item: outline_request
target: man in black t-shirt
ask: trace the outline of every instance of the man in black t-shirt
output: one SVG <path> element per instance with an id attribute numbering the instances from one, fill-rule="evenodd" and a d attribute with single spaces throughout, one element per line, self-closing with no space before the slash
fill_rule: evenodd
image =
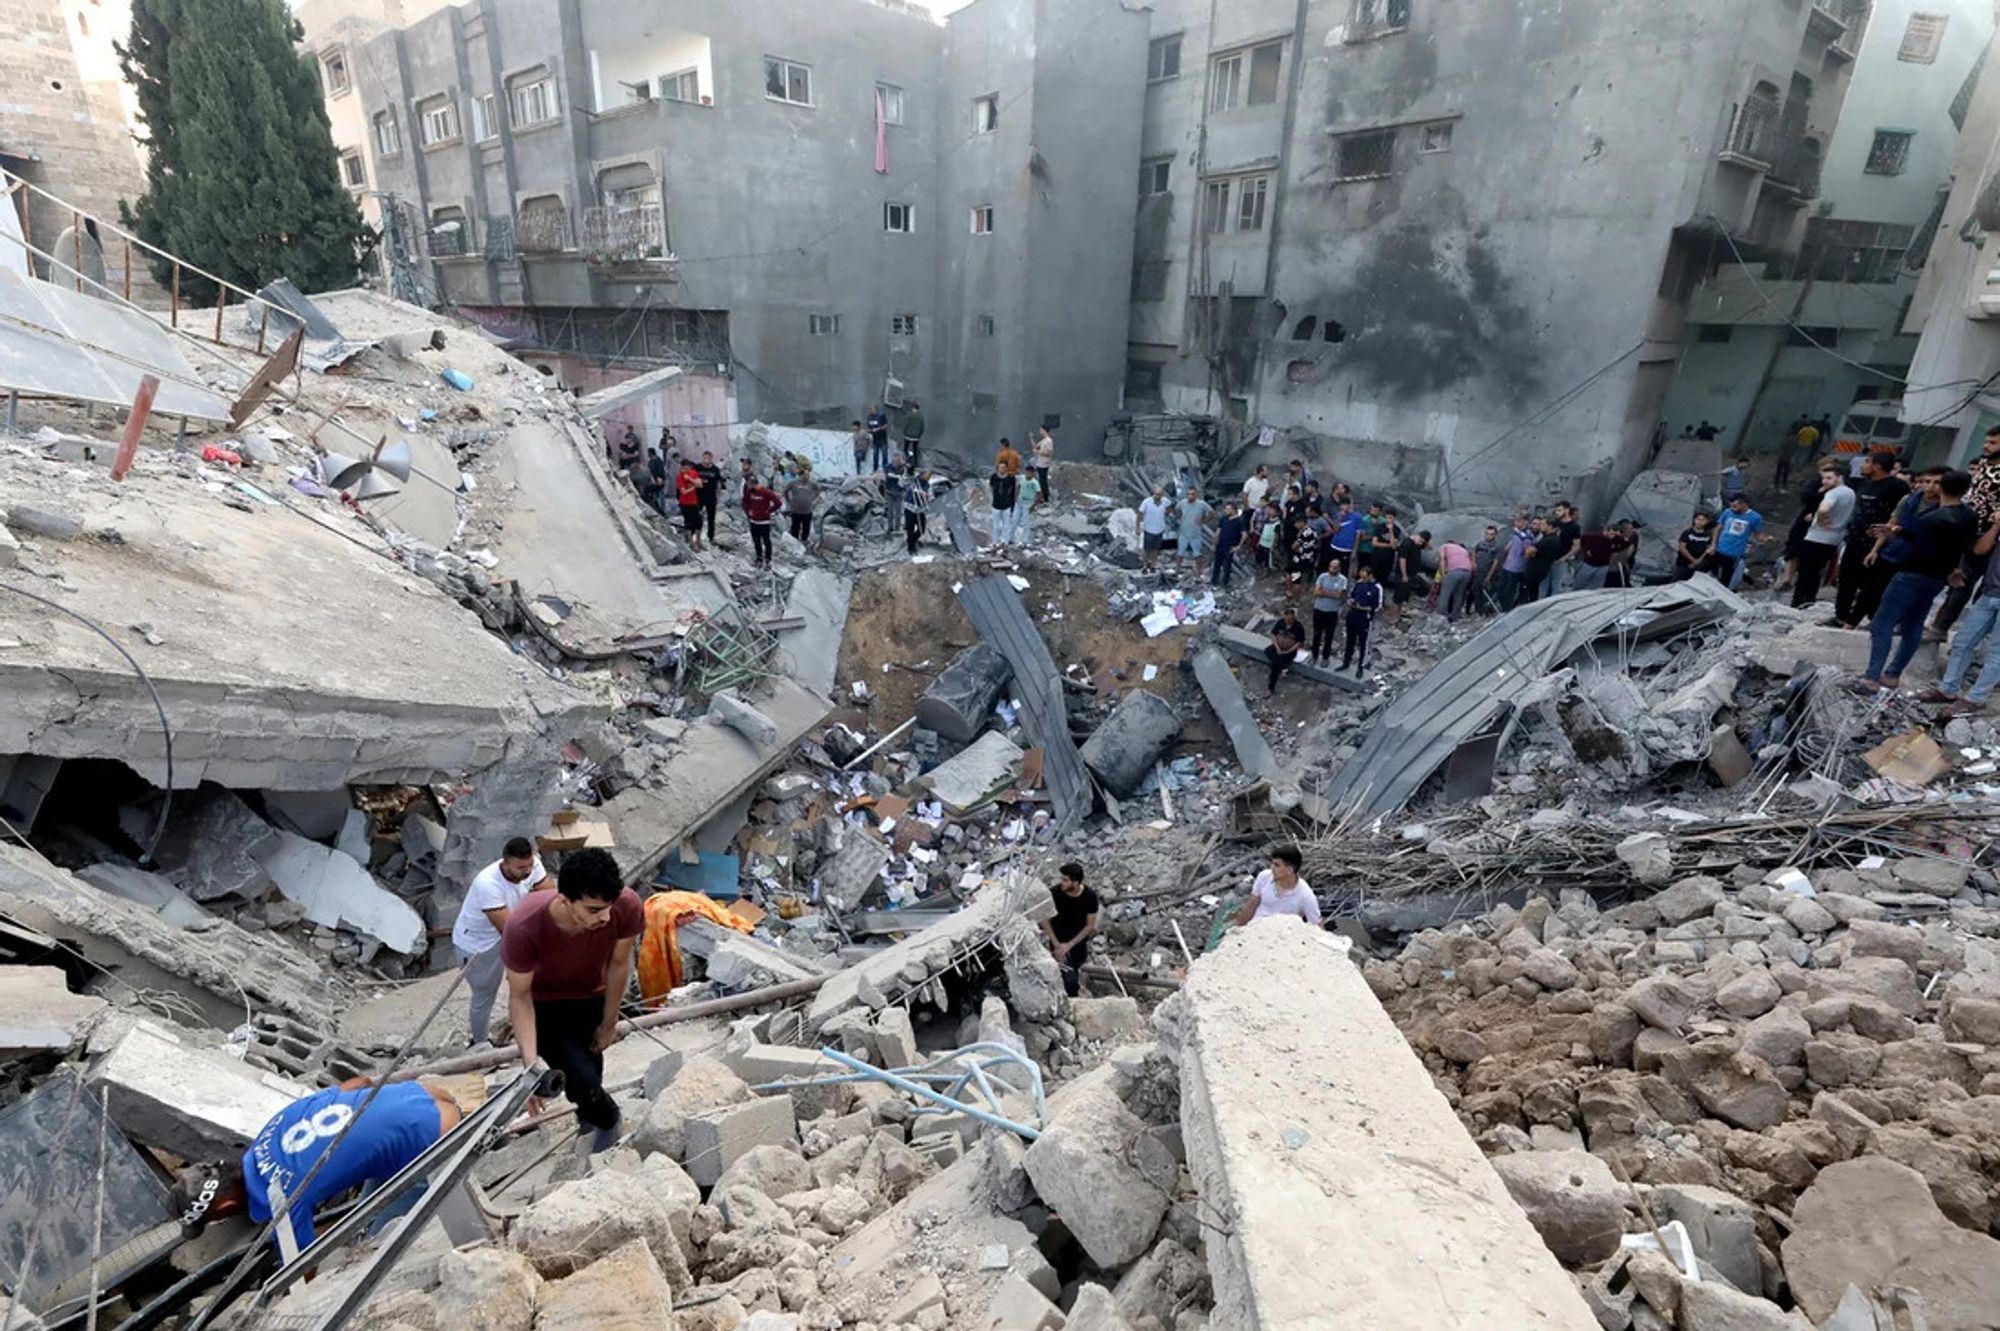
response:
<path id="1" fill-rule="evenodd" d="M 704 451 L 701 461 L 694 468 L 700 478 L 699 494 L 709 541 L 713 543 L 715 539 L 716 516 L 719 505 L 720 491 L 723 478 L 712 451 Z"/>
<path id="2" fill-rule="evenodd" d="M 1094 891 L 1085 885 L 1083 866 L 1071 861 L 1060 866 L 1058 883 L 1051 893 L 1055 909 L 1054 916 L 1042 922 L 1041 927 L 1061 968 L 1065 991 L 1072 998 L 1080 993 L 1080 969 L 1088 956 L 1088 940 L 1097 932 L 1100 903 Z"/>
<path id="3" fill-rule="evenodd" d="M 1859 476 L 1851 484 L 1857 497 L 1838 571 L 1835 612 L 1830 624 L 1853 630 L 1874 611 L 1893 571 L 1879 560 L 1872 566 L 1866 558 L 1873 550 L 1882 527 L 1892 520 L 1912 487 L 1894 473 L 1893 459 L 1885 453 L 1871 451 L 1863 460 Z"/>
<path id="4" fill-rule="evenodd" d="M 1924 622 L 1930 608 L 1971 547 L 1978 533 L 1978 523 L 1964 500 L 1973 480 L 1966 471 L 1950 471 L 1938 480 L 1938 506 L 1914 516 L 1907 528 L 1898 522 L 1891 531 L 1907 543 L 1907 552 L 1890 580 L 1870 626 L 1871 641 L 1868 670 L 1856 687 L 1866 692 L 1899 687 L 1900 678 L 1921 645 Z"/>

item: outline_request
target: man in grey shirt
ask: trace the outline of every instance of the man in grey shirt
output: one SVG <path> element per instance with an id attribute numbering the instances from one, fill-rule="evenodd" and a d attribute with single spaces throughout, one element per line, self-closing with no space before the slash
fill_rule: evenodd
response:
<path id="1" fill-rule="evenodd" d="M 1855 510 L 1856 494 L 1848 485 L 1841 465 L 1822 465 L 1820 472 L 1822 499 L 1800 545 L 1795 586 L 1791 602 L 1794 608 L 1807 609 L 1816 603 L 1825 573 L 1837 556 Z"/>

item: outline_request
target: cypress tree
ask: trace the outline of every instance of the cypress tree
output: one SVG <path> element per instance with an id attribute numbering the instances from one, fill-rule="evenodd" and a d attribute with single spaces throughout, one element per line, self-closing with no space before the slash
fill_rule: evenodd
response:
<path id="1" fill-rule="evenodd" d="M 323 104 L 316 62 L 296 49 L 303 31 L 278 0 L 133 0 L 130 42 L 119 48 L 121 68 L 135 89 L 150 153 L 146 194 L 130 207 L 120 207 L 128 226 L 148 242 L 249 290 L 283 275 L 308 293 L 352 285 L 375 238 L 343 184 Z M 183 269 L 182 296 L 198 304 L 213 301 L 214 285 Z M 171 266 L 157 262 L 153 268 L 162 284 L 170 280 Z"/>

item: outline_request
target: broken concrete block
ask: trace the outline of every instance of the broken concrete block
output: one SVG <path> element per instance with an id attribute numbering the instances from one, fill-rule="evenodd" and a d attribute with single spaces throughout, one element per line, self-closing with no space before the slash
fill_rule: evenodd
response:
<path id="1" fill-rule="evenodd" d="M 648 1065 L 642 1084 L 642 1096 L 649 1101 L 656 1099 L 673 1081 L 679 1074 L 685 1061 L 684 1051 L 670 1049 L 653 1059 Z"/>
<path id="2" fill-rule="evenodd" d="M 676 1326 L 673 1308 L 675 1293 L 649 1245 L 634 1239 L 611 1251 L 587 1267 L 542 1287 L 535 1325 L 546 1328 L 590 1328 L 594 1331 L 659 1331 Z"/>
<path id="3" fill-rule="evenodd" d="M 1098 1043 L 1114 1043 L 1136 1039 L 1143 1033 L 1144 1023 L 1135 998 L 1124 995 L 1109 997 L 1071 999 L 1069 1006 L 1069 1019 L 1075 1027 L 1078 1039 Z"/>
<path id="4" fill-rule="evenodd" d="M 998 731 L 989 731 L 981 735 L 967 748 L 918 779 L 951 813 L 960 814 L 980 808 L 1019 781 L 1024 769 L 1025 755 L 1016 743 Z"/>
<path id="5" fill-rule="evenodd" d="M 764 1144 L 751 1147 L 729 1165 L 715 1184 L 715 1192 L 720 1195 L 735 1187 L 747 1186 L 773 1199 L 814 1188 L 812 1169 L 793 1145 Z"/>
<path id="6" fill-rule="evenodd" d="M 815 978 L 821 973 L 802 958 L 754 938 L 710 924 L 728 936 L 716 939 L 704 962 L 706 978 L 726 993 L 737 993 Z"/>
<path id="7" fill-rule="evenodd" d="M 791 1100 L 783 1096 L 772 1096 L 689 1115 L 684 1127 L 684 1163 L 690 1177 L 703 1187 L 713 1186 L 733 1163 L 757 1145 L 795 1145 L 797 1141 L 796 1118 Z"/>
<path id="8" fill-rule="evenodd" d="M 1551 1251 L 1566 1264 L 1578 1266 L 1599 1262 L 1618 1250 L 1624 1230 L 1623 1192 L 1605 1162 L 1581 1150 L 1536 1151 L 1495 1156 L 1491 1164 Z"/>
<path id="9" fill-rule="evenodd" d="M 962 652 L 930 684 L 915 704 L 916 724 L 960 744 L 970 743 L 993 717 L 995 707 L 1012 678 L 1012 671 L 1004 656 L 983 641 Z"/>
<path id="10" fill-rule="evenodd" d="M 1157 694 L 1141 689 L 1130 689 L 1080 749 L 1085 765 L 1115 797 L 1124 798 L 1135 792 L 1182 731 L 1182 721 L 1171 705 Z"/>
<path id="11" fill-rule="evenodd" d="M 644 1171 L 634 1173 L 607 1171 L 565 1183 L 533 1204 L 514 1222 L 508 1242 L 545 1277 L 560 1277 L 600 1262 L 604 1255 L 635 1241 L 644 1246 L 677 1290 L 691 1286 L 666 1198 L 651 1185 L 651 1176 Z"/>
<path id="12" fill-rule="evenodd" d="M 937 1276 L 928 1273 L 919 1276 L 902 1294 L 894 1299 L 884 1311 L 882 1319 L 893 1326 L 917 1322 L 923 1313 L 932 1308 L 942 1310 L 945 1303 L 945 1291 Z"/>
<path id="13" fill-rule="evenodd" d="M 746 1044 L 727 1044 L 721 1052 L 721 1060 L 748 1085 L 753 1086 L 792 1079 L 801 1079 L 838 1074 L 845 1070 L 816 1048 L 750 1042 Z"/>
<path id="14" fill-rule="evenodd" d="M 1741 1290 L 1754 1290 L 1762 1287 L 1754 1211 L 1750 1204 L 1730 1193 L 1718 1189 L 1692 1184 L 1655 1185 L 1649 1199 L 1662 1224 L 1677 1220 L 1687 1228 L 1697 1256 Z"/>
<path id="15" fill-rule="evenodd" d="M 135 1143 L 159 1148 L 190 1161 L 226 1159 L 240 1153 L 271 1118 L 313 1089 L 251 1067 L 223 1053 L 189 1044 L 162 1026 L 141 1020 L 90 1066 L 85 1084 L 108 1093 L 111 1118 Z"/>
<path id="16" fill-rule="evenodd" d="M 1662 1053 L 1660 1070 L 1668 1082 L 1690 1094 L 1708 1113 L 1736 1127 L 1757 1131 L 1784 1121 L 1790 1096 L 1762 1059 L 1736 1051 L 1728 1041 L 1712 1040 Z"/>
<path id="17" fill-rule="evenodd" d="M 262 895 L 271 882 L 260 857 L 276 844 L 278 833 L 232 792 L 210 786 L 191 793 L 177 793 L 169 823 L 155 855 L 156 862 L 197 902 L 207 903 L 227 898 L 253 899 Z M 120 811 L 121 826 L 137 838 L 150 834 L 158 806 L 148 803 Z"/>
<path id="18" fill-rule="evenodd" d="M 1169 1149 L 1105 1087 L 1094 1087 L 1071 1101 L 1028 1149 L 1023 1164 L 1040 1198 L 1059 1214 L 1094 1262 L 1107 1269 L 1127 1264 L 1149 1249 L 1170 1199 L 1176 1167 Z"/>
<path id="19" fill-rule="evenodd" d="M 215 918 L 169 878 L 129 865 L 106 861 L 77 870 L 77 876 L 91 885 L 156 912 L 168 923 L 183 928 L 204 925 Z"/>
<path id="20" fill-rule="evenodd" d="M 305 909 L 308 920 L 326 927 L 344 927 L 373 938 L 403 955 L 416 955 L 425 943 L 426 928 L 422 917 L 397 895 L 381 887 L 369 873 L 348 856 L 289 832 L 275 829 L 276 840 L 257 857 L 283 895 Z"/>
<path id="21" fill-rule="evenodd" d="M 1007 940 L 1003 969 L 1011 1007 L 1023 1020 L 1031 1022 L 1050 1022 L 1066 1013 L 1069 1001 L 1063 986 L 1060 966 L 1032 928 L 1023 925 L 1011 931 Z"/>
<path id="22" fill-rule="evenodd" d="M 838 848 L 829 856 L 823 858 L 819 866 L 818 879 L 822 900 L 836 913 L 845 913 L 859 907 L 870 893 L 881 887 L 881 875 L 890 858 L 889 848 L 874 836 L 857 829 L 845 828 Z"/>
<path id="23" fill-rule="evenodd" d="M 0 966 L 0 1059 L 33 1054 L 66 1053 L 84 1038 L 109 1005 L 101 998 L 69 992 L 65 971 L 55 966 Z"/>
<path id="24" fill-rule="evenodd" d="M 876 1015 L 874 1034 L 882 1066 L 886 1068 L 910 1067 L 916 1064 L 919 1056 L 913 1025 L 907 1007 L 889 1006 Z"/>
<path id="25" fill-rule="evenodd" d="M 1062 1331 L 1066 1322 L 1060 1310 L 1020 1274 L 1010 1272 L 996 1287 L 983 1319 L 973 1324 L 982 1331 Z"/>
<path id="26" fill-rule="evenodd" d="M 1100 1285 L 1086 1283 L 1080 1286 L 1064 1324 L 1064 1331 L 1130 1331 L 1130 1325 L 1120 1311 L 1112 1293 Z"/>
<path id="27" fill-rule="evenodd" d="M 354 812 L 352 797 L 344 787 L 327 791 L 265 791 L 262 797 L 266 816 L 276 826 L 312 840 L 329 841 L 339 834 L 349 813 Z M 406 849 L 409 840 L 407 831 L 412 820 L 428 822 L 421 814 L 411 811 L 404 818 Z M 443 830 L 439 826 L 440 846 Z"/>
<path id="28" fill-rule="evenodd" d="M 59 541 L 73 540 L 82 532 L 81 522 L 76 518 L 23 505 L 13 505 L 6 511 L 5 526 L 26 535 Z"/>
<path id="29" fill-rule="evenodd" d="M 1680 1325 L 1687 1331 L 1812 1331 L 1811 1325 L 1795 1312 L 1788 1312 L 1766 1299 L 1727 1288 L 1717 1281 L 1682 1281 L 1679 1305 Z"/>
<path id="30" fill-rule="evenodd" d="M 710 697 L 710 716 L 718 723 L 732 729 L 761 751 L 776 744 L 779 732 L 776 723 L 730 691 L 725 690 Z"/>
<path id="31" fill-rule="evenodd" d="M 542 1281 L 530 1262 L 519 1253 L 502 1248 L 478 1247 L 448 1252 L 438 1262 L 439 1287 L 434 1297 L 438 1325 L 460 1331 L 531 1331 Z"/>
<path id="32" fill-rule="evenodd" d="M 711 1056 L 700 1056 L 687 1060 L 671 1081 L 651 1097 L 644 1118 L 633 1128 L 628 1142 L 643 1158 L 657 1153 L 678 1161 L 685 1153 L 685 1123 L 688 1116 L 722 1106 L 747 1101 L 751 1094 L 746 1083 L 721 1061 Z"/>
<path id="33" fill-rule="evenodd" d="M 1205 646 L 1195 652 L 1192 659 L 1194 672 L 1206 698 L 1228 735 L 1240 766 L 1247 776 L 1257 779 L 1268 778 L 1278 770 L 1277 760 L 1248 705 L 1241 684 L 1220 652 L 1213 647 Z"/>

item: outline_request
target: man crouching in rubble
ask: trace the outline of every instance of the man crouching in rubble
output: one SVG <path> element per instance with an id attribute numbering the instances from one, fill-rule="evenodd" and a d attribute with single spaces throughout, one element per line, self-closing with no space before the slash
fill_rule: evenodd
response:
<path id="1" fill-rule="evenodd" d="M 596 1131 L 584 1139 L 585 1150 L 594 1154 L 616 1143 L 620 1113 L 603 1086 L 603 1050 L 616 1040 L 619 1011 L 629 982 L 634 944 L 644 929 L 644 910 L 638 895 L 624 886 L 615 861 L 605 849 L 589 848 L 568 854 L 558 871 L 556 892 L 530 894 L 507 922 L 502 943 L 509 994 L 509 1014 L 523 1066 L 532 1066 L 538 1057 L 562 1077 L 565 1097 L 576 1107 L 578 1120 Z"/>

